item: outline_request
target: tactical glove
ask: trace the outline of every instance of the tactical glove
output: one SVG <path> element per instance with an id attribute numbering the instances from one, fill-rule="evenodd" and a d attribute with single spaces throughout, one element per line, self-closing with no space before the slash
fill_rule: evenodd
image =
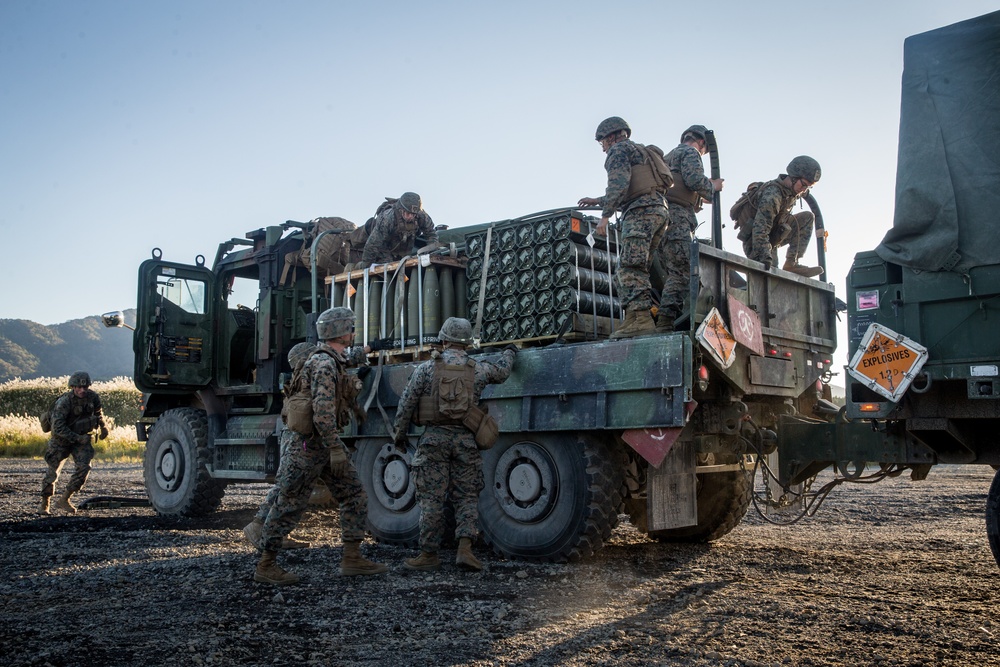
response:
<path id="1" fill-rule="evenodd" d="M 510 350 L 513 351 L 515 355 L 519 352 L 519 348 L 514 344 L 513 343 L 509 343 L 502 349 L 506 350 Z"/>
<path id="2" fill-rule="evenodd" d="M 350 462 L 344 447 L 340 444 L 336 444 L 329 450 L 329 465 L 333 475 L 337 477 L 343 477 L 346 473 L 350 465 Z"/>
<path id="3" fill-rule="evenodd" d="M 408 443 L 408 439 L 404 431 L 400 430 L 396 435 L 394 439 L 395 448 L 401 453 L 406 453 Z"/>
<path id="4" fill-rule="evenodd" d="M 441 244 L 438 242 L 432 242 L 423 246 L 416 251 L 418 255 L 429 253 L 441 247 Z"/>
<path id="5" fill-rule="evenodd" d="M 109 432 L 109 431 L 105 425 L 101 425 L 100 429 L 99 438 L 100 440 L 104 440 L 108 438 Z"/>
<path id="6" fill-rule="evenodd" d="M 370 341 L 368 344 L 369 349 L 374 352 L 393 348 L 393 338 L 382 338 Z"/>

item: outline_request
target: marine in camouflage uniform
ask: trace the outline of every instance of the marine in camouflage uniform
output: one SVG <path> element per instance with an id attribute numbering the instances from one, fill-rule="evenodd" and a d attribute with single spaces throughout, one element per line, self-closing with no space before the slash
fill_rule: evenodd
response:
<path id="1" fill-rule="evenodd" d="M 108 438 L 108 430 L 103 417 L 101 400 L 97 393 L 89 389 L 91 383 L 89 373 L 77 372 L 71 376 L 68 383 L 71 389 L 57 399 L 51 413 L 52 434 L 44 456 L 48 468 L 42 482 L 40 514 L 50 514 L 50 500 L 62 467 L 66 459 L 72 455 L 74 462 L 74 471 L 65 490 L 55 503 L 55 508 L 74 514 L 77 509 L 69 502 L 72 495 L 83 488 L 90 472 L 94 451 L 92 442 L 94 432 L 101 439 Z"/>
<path id="2" fill-rule="evenodd" d="M 418 236 L 426 243 L 418 252 L 425 252 L 438 247 L 438 237 L 432 218 L 423 210 L 420 197 L 415 193 L 407 192 L 376 216 L 364 246 L 361 261 L 361 268 L 374 264 L 391 263 L 410 255 Z"/>
<path id="3" fill-rule="evenodd" d="M 609 220 L 618 210 L 622 213 L 618 243 L 619 257 L 615 276 L 619 299 L 626 311 L 626 322 L 612 337 L 628 337 L 653 332 L 654 326 L 649 311 L 652 305 L 649 272 L 653 236 L 668 223 L 667 203 L 662 192 L 652 191 L 636 192 L 636 167 L 647 164 L 647 159 L 636 144 L 630 140 L 631 130 L 627 123 L 619 117 L 611 117 L 599 124 L 596 136 L 607 156 L 604 166 L 609 176 L 605 195 L 597 198 L 580 198 L 579 206 L 596 205 L 602 207 L 602 218 L 594 233 L 601 236 L 606 235 Z"/>
<path id="4" fill-rule="evenodd" d="M 347 366 L 349 362 L 348 351 L 354 335 L 354 314 L 349 308 L 332 308 L 320 315 L 316 325 L 321 342 L 301 367 L 301 382 L 310 389 L 313 417 L 314 434 L 304 435 L 286 427 L 281 435 L 282 458 L 275 483 L 277 492 L 264 520 L 260 536 L 261 558 L 254 575 L 255 581 L 280 585 L 298 583 L 299 577 L 280 568 L 275 561 L 285 539 L 302 517 L 317 478 L 323 481 L 340 504 L 340 519 L 344 544 L 341 571 L 342 575 L 375 574 L 387 571 L 386 566 L 366 560 L 360 555 L 360 545 L 365 536 L 368 499 L 338 431 L 347 424 L 355 397 L 338 396 L 338 388 L 343 391 Z"/>
<path id="5" fill-rule="evenodd" d="M 700 125 L 693 125 L 681 134 L 681 143 L 665 156 L 665 161 L 673 176 L 674 183 L 666 195 L 669 205 L 669 226 L 660 239 L 657 250 L 665 274 L 657 319 L 657 331 L 663 333 L 672 331 L 674 321 L 681 313 L 690 288 L 690 245 L 698 225 L 696 212 L 701 210 L 703 200 L 711 201 L 714 192 L 722 189 L 723 179 L 710 179 L 705 174 L 702 158 L 708 151 L 705 139 L 707 129 Z"/>
<path id="6" fill-rule="evenodd" d="M 778 247 L 789 245 L 783 269 L 808 277 L 819 276 L 822 272 L 822 268 L 802 266 L 798 261 L 804 255 L 814 230 L 815 218 L 811 210 L 792 214 L 791 209 L 819 179 L 821 172 L 818 162 L 807 156 L 798 156 L 788 164 L 788 174 L 780 174 L 777 179 L 762 184 L 751 199 L 756 205 L 756 212 L 751 221 L 741 227 L 738 237 L 748 258 L 761 262 L 768 266 L 778 266 Z"/>
<path id="7" fill-rule="evenodd" d="M 405 560 L 407 569 L 431 570 L 440 568 L 440 561 L 437 555 L 445 532 L 444 506 L 446 498 L 452 502 L 455 512 L 456 529 L 455 534 L 460 541 L 455 563 L 476 570 L 482 566 L 471 552 L 471 545 L 477 536 L 478 496 L 484 485 L 481 457 L 473 433 L 462 424 L 450 425 L 428 423 L 418 442 L 416 452 L 411 464 L 420 510 L 419 544 L 421 552 L 417 557 Z M 413 373 L 401 396 L 393 426 L 398 446 L 405 448 L 407 430 L 421 396 L 432 396 L 436 362 L 432 359 L 421 364 Z M 470 359 L 465 347 L 472 342 L 472 327 L 468 320 L 450 317 L 443 325 L 439 337 L 444 347 L 439 356 L 447 365 L 462 366 Z M 508 345 L 496 361 L 475 360 L 473 402 L 477 406 L 485 386 L 504 382 L 512 371 L 517 349 L 515 345 Z"/>

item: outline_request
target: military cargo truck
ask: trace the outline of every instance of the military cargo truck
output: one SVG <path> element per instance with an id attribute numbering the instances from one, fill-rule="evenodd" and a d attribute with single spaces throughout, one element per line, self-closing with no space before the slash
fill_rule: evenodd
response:
<path id="1" fill-rule="evenodd" d="M 166 261 L 158 250 L 139 269 L 135 381 L 146 397 L 138 437 L 146 443 L 144 478 L 151 502 L 159 513 L 189 516 L 214 511 L 230 482 L 271 481 L 278 466 L 282 375 L 290 371 L 284 357 L 293 344 L 312 337 L 316 316 L 330 305 L 349 305 L 358 315 L 361 342 L 385 341 L 363 378 L 366 421 L 352 424 L 344 434 L 369 497 L 369 528 L 379 540 L 407 545 L 417 540 L 418 512 L 407 454 L 393 449 L 389 431 L 397 400 L 416 363 L 428 358 L 438 326 L 450 315 L 469 316 L 488 356 L 491 344 L 513 342 L 522 348 L 510 380 L 487 389 L 483 400 L 500 423 L 501 441 L 485 454 L 480 513 L 483 538 L 501 555 L 534 560 L 573 561 L 599 550 L 622 514 L 653 538 L 664 542 L 716 540 L 736 527 L 753 501 L 770 521 L 793 521 L 814 509 L 834 483 L 878 479 L 908 471 L 918 480 L 939 463 L 1000 464 L 1000 450 L 988 436 L 998 414 L 1000 352 L 988 320 L 999 288 L 1000 262 L 989 241 L 996 228 L 998 130 L 995 88 L 988 77 L 998 64 L 998 15 L 991 15 L 907 39 L 896 212 L 893 228 L 878 250 L 859 254 L 848 278 L 851 377 L 843 410 L 829 401 L 837 305 L 833 285 L 764 266 L 722 249 L 718 220 L 711 241 L 692 243 L 690 304 L 673 334 L 611 341 L 620 312 L 613 290 L 614 240 L 594 240 L 588 212 L 570 208 L 440 231 L 441 248 L 394 263 L 324 277 L 318 269 L 282 275 L 285 256 L 299 253 L 304 239 L 299 224 L 276 225 L 221 244 L 211 268 L 200 255 L 192 265 Z M 988 495 L 987 520 L 990 543 L 1000 561 L 1000 477 Z M 832 467 L 835 480 L 814 491 L 816 475 Z"/>
<path id="2" fill-rule="evenodd" d="M 290 371 L 284 356 L 293 344 L 311 338 L 316 315 L 332 303 L 356 308 L 361 342 L 381 341 L 389 348 L 374 355 L 361 395 L 369 418 L 344 433 L 369 496 L 370 529 L 380 541 L 414 543 L 418 529 L 418 509 L 408 467 L 412 452 L 400 453 L 391 446 L 390 425 L 397 401 L 415 365 L 429 356 L 436 331 L 446 316 L 468 314 L 486 344 L 514 342 L 523 347 L 510 380 L 488 389 L 483 398 L 500 425 L 501 441 L 484 455 L 486 485 L 481 496 L 482 535 L 497 551 L 508 556 L 544 560 L 573 560 L 599 549 L 623 512 L 657 540 L 716 539 L 737 526 L 750 502 L 745 424 L 752 423 L 763 433 L 774 433 L 779 415 L 811 413 L 835 347 L 835 299 L 833 286 L 763 266 L 705 243 L 693 243 L 691 309 L 675 334 L 610 341 L 620 311 L 611 292 L 615 243 L 591 238 L 596 219 L 572 208 L 440 232 L 441 249 L 394 263 L 317 279 L 316 272 L 299 271 L 281 279 L 284 255 L 298 251 L 303 236 L 294 224 L 270 227 L 221 244 L 211 269 L 201 256 L 192 266 L 166 261 L 157 250 L 139 269 L 135 381 L 146 397 L 138 437 L 146 443 L 144 479 L 153 506 L 163 514 L 198 515 L 217 508 L 229 482 L 271 481 L 278 465 L 282 374 Z M 734 335 L 725 323 L 734 317 L 741 323 Z"/>

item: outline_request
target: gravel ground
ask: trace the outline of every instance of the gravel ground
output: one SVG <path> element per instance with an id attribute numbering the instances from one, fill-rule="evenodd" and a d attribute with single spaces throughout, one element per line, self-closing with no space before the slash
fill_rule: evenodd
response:
<path id="1" fill-rule="evenodd" d="M 439 573 L 412 573 L 400 567 L 409 550 L 366 542 L 366 554 L 393 566 L 387 576 L 340 578 L 340 535 L 335 509 L 311 510 L 296 536 L 311 539 L 314 548 L 287 553 L 282 563 L 303 577 L 301 585 L 279 589 L 252 582 L 255 552 L 240 538 L 266 488 L 260 485 L 230 485 L 220 511 L 201 519 L 161 519 L 148 506 L 87 510 L 75 516 L 35 516 L 43 461 L 2 459 L 0 465 L 0 654 L 5 665 L 417 665 L 1000 665 L 1000 573 L 985 538 L 984 505 L 993 470 L 983 466 L 938 467 L 924 483 L 901 478 L 872 485 L 849 485 L 836 489 L 815 517 L 789 527 L 773 527 L 751 512 L 734 532 L 712 545 L 666 545 L 650 541 L 623 518 L 608 546 L 583 564 L 553 565 L 504 561 L 476 548 L 486 565 L 482 573 L 460 572 L 449 560 Z M 140 465 L 97 464 L 82 498 L 103 495 L 144 497 Z"/>

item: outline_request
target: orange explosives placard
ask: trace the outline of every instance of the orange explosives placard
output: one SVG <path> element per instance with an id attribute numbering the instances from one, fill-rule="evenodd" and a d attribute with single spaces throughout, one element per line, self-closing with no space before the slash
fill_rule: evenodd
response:
<path id="1" fill-rule="evenodd" d="M 899 400 L 927 359 L 928 355 L 926 348 L 906 337 L 878 324 L 873 323 L 869 327 L 864 336 L 848 367 L 848 371 L 852 376 L 866 384 L 869 388 L 894 402 Z"/>
<path id="2" fill-rule="evenodd" d="M 706 318 L 698 328 L 697 337 L 700 342 L 724 368 L 729 368 L 735 359 L 735 349 L 737 341 L 729 330 L 719 311 L 713 307 Z"/>

